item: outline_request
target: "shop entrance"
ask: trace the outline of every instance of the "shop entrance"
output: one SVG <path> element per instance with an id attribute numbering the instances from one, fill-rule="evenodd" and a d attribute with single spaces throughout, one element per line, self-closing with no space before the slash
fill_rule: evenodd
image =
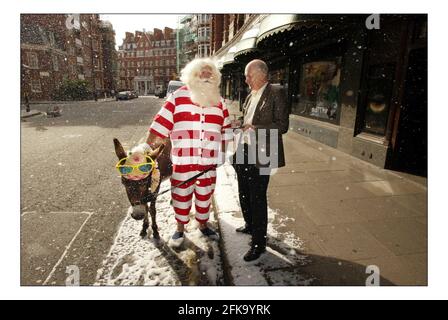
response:
<path id="1" fill-rule="evenodd" d="M 403 101 L 395 144 L 391 151 L 388 166 L 390 169 L 409 173 L 426 177 L 427 175 L 427 71 L 427 48 L 421 48 L 410 51 L 408 67 L 405 83 L 405 89 L 403 97 Z"/>

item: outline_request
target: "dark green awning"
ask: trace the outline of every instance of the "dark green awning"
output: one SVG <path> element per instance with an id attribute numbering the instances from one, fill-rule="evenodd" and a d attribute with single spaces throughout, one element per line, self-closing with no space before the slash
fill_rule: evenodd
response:
<path id="1" fill-rule="evenodd" d="M 230 48 L 225 55 L 223 60 L 222 62 L 223 66 L 229 64 L 234 63 L 234 59 L 236 50 L 236 46 L 234 46 Z"/>
<path id="2" fill-rule="evenodd" d="M 260 26 L 259 24 L 249 30 L 249 31 L 245 32 L 241 39 L 236 45 L 236 47 L 235 58 L 241 55 L 257 50 L 256 44 L 258 35 L 260 30 Z"/>
<path id="3" fill-rule="evenodd" d="M 323 25 L 331 21 L 331 17 L 336 17 L 331 15 L 327 15 L 299 14 L 274 14 L 268 16 L 262 21 L 260 27 L 260 31 L 256 43 L 259 44 L 260 42 L 273 35 L 302 27 L 302 26 L 307 27 Z"/>

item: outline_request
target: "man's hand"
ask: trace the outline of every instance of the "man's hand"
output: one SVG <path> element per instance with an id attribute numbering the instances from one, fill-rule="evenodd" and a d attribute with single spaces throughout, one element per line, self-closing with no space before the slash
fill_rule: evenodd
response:
<path id="1" fill-rule="evenodd" d="M 253 125 L 247 124 L 242 127 L 243 132 L 246 132 L 248 130 L 254 130 L 256 129 Z"/>

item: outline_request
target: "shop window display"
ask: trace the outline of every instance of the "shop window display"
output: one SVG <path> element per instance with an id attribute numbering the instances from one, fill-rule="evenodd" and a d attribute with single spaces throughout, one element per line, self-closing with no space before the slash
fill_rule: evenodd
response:
<path id="1" fill-rule="evenodd" d="M 299 115 L 332 121 L 336 121 L 338 112 L 340 108 L 340 85 L 341 71 L 340 66 L 341 58 L 333 60 L 309 62 L 302 65 L 299 84 L 300 88 L 298 102 L 294 109 L 295 113 Z"/>

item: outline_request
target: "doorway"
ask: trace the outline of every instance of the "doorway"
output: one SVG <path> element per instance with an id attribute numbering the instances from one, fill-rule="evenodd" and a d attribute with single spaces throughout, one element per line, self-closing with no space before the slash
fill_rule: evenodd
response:
<path id="1" fill-rule="evenodd" d="M 402 108 L 400 112 L 400 117 L 395 147 L 391 151 L 389 165 L 390 169 L 427 177 L 427 143 L 428 137 L 427 132 L 428 128 L 427 123 L 427 104 L 428 100 L 427 95 L 427 47 L 412 50 L 409 55 L 409 60 L 406 78 Z"/>

